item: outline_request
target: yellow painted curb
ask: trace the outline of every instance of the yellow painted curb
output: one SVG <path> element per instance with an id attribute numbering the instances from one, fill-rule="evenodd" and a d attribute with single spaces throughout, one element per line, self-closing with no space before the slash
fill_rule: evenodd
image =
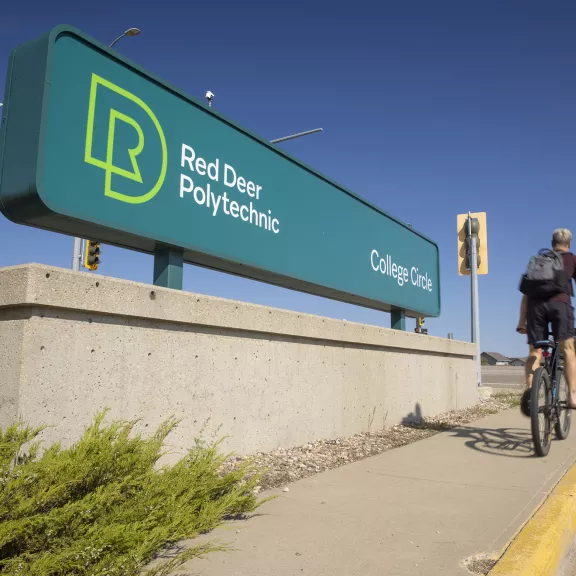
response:
<path id="1" fill-rule="evenodd" d="M 576 536 L 576 464 L 574 464 L 565 475 L 542 505 L 520 531 L 494 567 L 489 573 L 489 576 L 555 576 L 561 561 Z"/>

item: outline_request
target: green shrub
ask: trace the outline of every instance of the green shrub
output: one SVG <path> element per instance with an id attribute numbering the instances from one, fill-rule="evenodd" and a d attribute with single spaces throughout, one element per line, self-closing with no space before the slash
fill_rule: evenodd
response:
<path id="1" fill-rule="evenodd" d="M 248 463 L 223 476 L 219 471 L 226 456 L 218 454 L 218 443 L 209 445 L 200 441 L 175 465 L 160 467 L 156 465 L 163 452 L 164 440 L 177 424 L 174 420 L 165 421 L 152 437 L 146 438 L 134 433 L 135 422 L 114 422 L 104 426 L 104 412 L 98 415 L 77 443 L 65 450 L 58 443 L 40 453 L 37 438 L 42 429 L 15 425 L 0 433 L 0 574 L 49 576 L 55 575 L 125 576 L 136 575 L 166 546 L 211 530 L 228 517 L 247 513 L 256 509 L 259 504 L 253 490 L 258 483 L 258 475 Z M 163 574 L 191 558 L 219 548 L 207 545 L 186 550 L 147 574 Z"/>

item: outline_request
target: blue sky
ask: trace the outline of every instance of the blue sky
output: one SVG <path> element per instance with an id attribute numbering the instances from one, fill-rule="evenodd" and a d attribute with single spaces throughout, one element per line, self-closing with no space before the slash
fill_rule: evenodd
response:
<path id="1" fill-rule="evenodd" d="M 441 247 L 442 317 L 426 321 L 431 334 L 469 340 L 469 279 L 457 276 L 456 215 L 469 210 L 488 212 L 489 275 L 480 278 L 482 349 L 516 355 L 524 353 L 524 340 L 514 333 L 519 301 L 518 280 L 531 254 L 547 244 L 554 227 L 574 227 L 576 175 L 576 77 L 574 73 L 576 4 L 569 0 L 366 0 L 345 1 L 295 0 L 283 3 L 256 1 L 187 2 L 167 0 L 160 3 L 147 0 L 99 1 L 96 13 L 76 1 L 61 0 L 8 3 L 0 11 L 0 89 L 3 93 L 8 56 L 14 47 L 41 34 L 56 24 L 71 24 L 107 43 L 130 26 L 140 27 L 142 34 L 118 43 L 118 51 L 199 99 L 208 89 L 215 93 L 214 107 L 267 139 L 321 126 L 325 132 L 284 144 L 284 149 L 431 237 Z M 389 314 L 363 309 L 186 265 L 184 285 L 187 290 L 389 327 Z M 68 268 L 73 240 L 58 234 L 17 226 L 0 217 L 0 267 L 34 261 Z M 152 276 L 152 257 L 104 245 L 99 273 L 150 283 Z"/>

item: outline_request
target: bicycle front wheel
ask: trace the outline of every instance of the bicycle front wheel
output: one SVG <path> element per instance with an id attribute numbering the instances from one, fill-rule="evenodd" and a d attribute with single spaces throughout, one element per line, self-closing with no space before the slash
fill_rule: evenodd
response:
<path id="1" fill-rule="evenodd" d="M 541 457 L 546 456 L 549 452 L 551 440 L 551 417 L 552 395 L 550 378 L 546 369 L 541 367 L 536 370 L 534 376 L 531 391 L 531 402 L 530 406 L 531 418 L 531 425 L 533 441 L 536 454 Z"/>

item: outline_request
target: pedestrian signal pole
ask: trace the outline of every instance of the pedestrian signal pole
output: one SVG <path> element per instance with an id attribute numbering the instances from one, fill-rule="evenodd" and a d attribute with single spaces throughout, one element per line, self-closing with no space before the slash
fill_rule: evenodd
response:
<path id="1" fill-rule="evenodd" d="M 458 216 L 459 275 L 470 275 L 471 279 L 471 341 L 475 344 L 476 350 L 475 356 L 478 386 L 481 386 L 481 358 L 478 275 L 488 273 L 487 249 L 486 213 L 469 213 Z"/>

